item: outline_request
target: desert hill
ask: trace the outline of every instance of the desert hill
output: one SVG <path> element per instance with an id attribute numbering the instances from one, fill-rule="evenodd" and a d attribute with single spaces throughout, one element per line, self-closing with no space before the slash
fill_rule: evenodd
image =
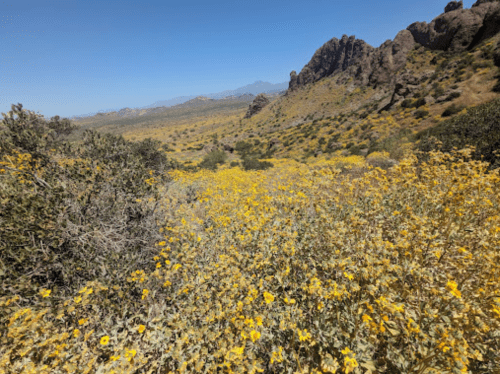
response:
<path id="1" fill-rule="evenodd" d="M 413 135 L 467 108 L 491 101 L 500 95 L 496 92 L 499 57 L 498 39 L 500 3 L 496 1 L 478 1 L 469 9 L 464 9 L 462 2 L 450 2 L 444 12 L 429 23 L 415 22 L 376 49 L 354 36 L 331 39 L 319 48 L 299 74 L 291 71 L 289 86 L 284 96 L 267 94 L 271 102 L 248 115 L 253 96 L 245 95 L 216 100 L 197 98 L 173 107 L 152 109 L 150 113 L 123 109 L 125 115 L 142 113 L 141 118 L 116 119 L 119 113 L 75 121 L 84 127 L 114 131 L 130 139 L 154 138 L 168 143 L 175 152 L 172 156 L 182 160 L 199 159 L 215 138 L 221 144 L 234 148 L 237 142 L 251 142 L 255 154 L 269 155 L 270 148 L 275 156 L 301 158 L 335 152 L 366 155 L 375 151 L 387 150 L 393 158 L 400 158 L 404 148 L 414 141 Z"/>

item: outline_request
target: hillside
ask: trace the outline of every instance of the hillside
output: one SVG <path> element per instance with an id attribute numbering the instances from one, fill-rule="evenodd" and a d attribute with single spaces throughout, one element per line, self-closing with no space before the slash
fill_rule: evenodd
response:
<path id="1" fill-rule="evenodd" d="M 455 38 L 460 39 L 463 46 L 457 47 L 452 35 L 443 34 L 449 45 L 428 42 L 426 47 L 413 40 L 412 32 L 406 30 L 376 49 L 355 38 L 333 39 L 320 48 L 299 75 L 292 71 L 289 90 L 285 96 L 271 96 L 272 103 L 250 119 L 244 118 L 250 100 L 232 103 L 220 103 L 220 107 L 207 105 L 190 111 L 171 110 L 168 115 L 152 114 L 135 121 L 90 118 L 84 122 L 75 122 L 84 126 L 122 134 L 128 139 L 143 139 L 150 137 L 168 143 L 175 152 L 172 156 L 181 160 L 200 159 L 206 152 L 201 150 L 216 138 L 218 142 L 234 148 L 238 140 L 253 143 L 255 153 L 266 154 L 271 147 L 275 157 L 288 157 L 303 159 L 324 153 L 358 154 L 363 155 L 376 151 L 388 151 L 393 159 L 400 159 L 416 133 L 436 125 L 446 117 L 455 115 L 463 109 L 491 101 L 499 96 L 498 81 L 498 35 L 495 28 L 499 5 L 495 2 L 479 2 L 472 9 L 461 9 L 460 4 L 449 6 L 447 12 L 439 16 L 433 22 L 452 17 L 450 23 L 453 27 L 461 18 L 470 21 L 470 12 L 479 13 L 483 18 L 469 27 L 469 34 L 455 33 Z M 359 53 L 353 48 L 353 56 L 346 56 L 343 51 L 351 44 L 358 45 Z M 411 30 L 422 26 L 417 23 L 409 26 Z M 388 52 L 393 50 L 398 51 L 389 59 Z M 425 44 L 425 37 L 419 35 L 418 40 Z M 481 29 L 482 22 L 490 22 Z M 327 56 L 324 60 L 318 56 Z"/>

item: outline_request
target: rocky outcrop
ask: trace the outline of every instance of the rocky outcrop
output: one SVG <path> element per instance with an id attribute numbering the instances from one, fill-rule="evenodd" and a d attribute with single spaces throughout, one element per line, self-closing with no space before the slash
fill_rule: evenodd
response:
<path id="1" fill-rule="evenodd" d="M 474 4 L 472 8 L 468 9 L 463 9 L 460 7 L 442 14 L 434 19 L 431 23 L 421 22 L 416 22 L 412 24 L 407 28 L 412 34 L 416 42 L 424 46 L 433 50 L 439 50 L 455 52 L 460 52 L 472 48 L 481 41 L 496 34 L 500 29 L 500 2 L 482 1 L 480 0 Z M 453 2 L 446 7 L 451 10 L 455 5 L 448 8 Z"/>
<path id="2" fill-rule="evenodd" d="M 377 85 L 391 82 L 394 73 L 406 65 L 407 53 L 413 48 L 415 43 L 412 34 L 407 30 L 400 31 L 393 41 L 388 40 L 378 48 L 374 48 L 362 40 L 344 35 L 341 40 L 334 38 L 318 49 L 311 60 L 302 70 L 299 75 L 292 71 L 289 87 L 289 91 L 293 91 L 299 87 L 319 80 L 325 77 L 346 71 L 350 77 L 354 78 L 356 83 L 360 85 Z"/>
<path id="3" fill-rule="evenodd" d="M 251 118 L 251 117 L 259 112 L 266 106 L 270 103 L 270 101 L 265 95 L 261 93 L 261 94 L 257 95 L 253 101 L 249 106 L 249 108 L 244 118 Z"/>
<path id="4" fill-rule="evenodd" d="M 301 86 L 318 81 L 322 78 L 333 75 L 346 70 L 350 66 L 359 64 L 375 49 L 365 42 L 352 36 L 343 35 L 342 39 L 333 38 L 317 50 L 308 64 L 307 64 L 298 75 L 293 70 L 290 77 L 289 90 L 292 91 Z"/>
<path id="5" fill-rule="evenodd" d="M 387 83 L 396 84 L 397 74 L 406 64 L 408 52 L 414 48 L 416 42 L 430 49 L 459 52 L 472 48 L 483 40 L 492 36 L 500 31 L 500 0 L 479 0 L 469 9 L 463 9 L 463 1 L 452 1 L 445 8 L 445 12 L 428 24 L 424 22 L 415 22 L 406 29 L 399 32 L 393 41 L 388 40 L 379 47 L 374 48 L 362 40 L 344 35 L 341 39 L 333 38 L 317 50 L 310 61 L 298 75 L 295 71 L 291 71 L 288 93 L 308 84 L 318 81 L 323 78 L 345 72 L 345 74 L 339 75 L 338 83 L 345 83 L 350 77 L 354 78 L 354 83 L 363 86 L 369 85 L 374 86 Z"/>
<path id="6" fill-rule="evenodd" d="M 444 12 L 447 13 L 454 10 L 463 9 L 463 1 L 452 1 L 446 5 Z"/>
<path id="7" fill-rule="evenodd" d="M 276 149 L 281 145 L 281 141 L 277 138 L 274 138 L 270 140 L 268 144 L 268 150 Z"/>
<path id="8" fill-rule="evenodd" d="M 491 3 L 500 1 L 500 0 L 477 0 L 472 6 L 472 7 L 476 7 L 485 3 Z"/>
<path id="9" fill-rule="evenodd" d="M 375 85 L 382 84 L 391 82 L 395 73 L 405 66 L 407 59 L 408 52 L 414 48 L 415 42 L 411 33 L 407 30 L 402 30 L 397 35 L 393 41 L 388 40 L 380 46 L 370 58 L 370 70 L 368 70 L 369 75 L 369 85 Z"/>

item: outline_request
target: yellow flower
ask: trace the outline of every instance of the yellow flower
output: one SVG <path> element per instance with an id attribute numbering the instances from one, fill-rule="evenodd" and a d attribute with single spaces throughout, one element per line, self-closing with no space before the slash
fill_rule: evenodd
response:
<path id="1" fill-rule="evenodd" d="M 448 281 L 447 283 L 447 287 L 446 287 L 450 292 L 452 295 L 458 298 L 461 298 L 461 293 L 458 289 L 457 291 L 457 283 L 453 281 Z"/>
<path id="2" fill-rule="evenodd" d="M 83 297 L 79 296 L 74 298 L 74 302 L 78 304 L 80 301 L 81 303 L 82 298 Z"/>
<path id="3" fill-rule="evenodd" d="M 280 346 L 279 348 L 279 352 L 275 352 L 275 351 L 272 352 L 271 363 L 272 364 L 275 362 L 273 361 L 282 362 L 283 360 L 282 353 L 283 349 L 284 348 Z"/>
<path id="4" fill-rule="evenodd" d="M 353 275 L 349 274 L 346 272 L 343 273 L 345 277 L 346 277 L 350 280 L 351 280 L 355 277 Z"/>
<path id="5" fill-rule="evenodd" d="M 173 267 L 174 270 L 177 270 L 183 266 L 180 264 L 175 264 Z"/>
<path id="6" fill-rule="evenodd" d="M 145 289 L 143 289 L 142 300 L 144 300 L 147 296 L 149 294 L 149 290 Z"/>
<path id="7" fill-rule="evenodd" d="M 250 335 L 252 342 L 254 342 L 259 339 L 261 335 L 260 332 L 258 332 L 254 330 L 250 333 Z"/>
<path id="8" fill-rule="evenodd" d="M 78 321 L 79 325 L 83 325 L 84 324 L 87 322 L 87 319 L 81 319 Z"/>
<path id="9" fill-rule="evenodd" d="M 162 264 L 161 266 L 161 263 L 157 263 L 156 266 L 156 268 L 161 268 Z"/>
<path id="10" fill-rule="evenodd" d="M 40 293 L 43 298 L 49 297 L 51 292 L 51 290 L 45 289 L 40 292 Z"/>
<path id="11" fill-rule="evenodd" d="M 166 242 L 164 241 L 162 241 L 157 244 L 160 246 L 165 246 L 166 244 Z"/>
<path id="12" fill-rule="evenodd" d="M 76 339 L 80 334 L 80 330 L 78 329 L 74 329 L 73 334 L 73 335 Z"/>
<path id="13" fill-rule="evenodd" d="M 136 350 L 132 349 L 133 350 L 128 350 L 126 354 L 125 353 L 125 357 L 126 357 L 128 361 L 131 361 L 136 354 Z"/>
<path id="14" fill-rule="evenodd" d="M 263 321 L 262 317 L 256 317 L 256 321 L 258 326 L 261 326 L 262 324 L 262 319 Z"/>
<path id="15" fill-rule="evenodd" d="M 351 352 L 352 352 L 347 346 L 345 349 L 341 351 L 342 354 L 347 355 Z"/>
<path id="16" fill-rule="evenodd" d="M 369 316 L 365 314 L 365 315 L 362 316 L 363 323 L 364 322 L 368 322 L 372 320 L 373 319 Z"/>
<path id="17" fill-rule="evenodd" d="M 109 336 L 105 336 L 101 338 L 100 343 L 102 345 L 107 345 L 109 342 Z"/>
<path id="18" fill-rule="evenodd" d="M 303 333 L 300 329 L 298 329 L 299 339 L 301 341 L 306 341 L 310 339 L 311 337 L 310 333 L 307 332 L 307 329 L 304 329 Z"/>
<path id="19" fill-rule="evenodd" d="M 246 319 L 244 322 L 244 323 L 252 328 L 254 327 L 254 323 L 253 319 Z"/>
<path id="20" fill-rule="evenodd" d="M 271 294 L 267 292 L 264 292 L 264 297 L 267 304 L 268 304 L 274 301 L 274 296 Z"/>
<path id="21" fill-rule="evenodd" d="M 145 325 L 140 325 L 138 328 L 138 332 L 141 333 L 143 333 L 144 332 L 146 328 Z"/>
<path id="22" fill-rule="evenodd" d="M 120 359 L 120 356 L 118 355 L 116 356 L 112 356 L 109 358 L 113 361 L 118 361 L 116 360 Z"/>

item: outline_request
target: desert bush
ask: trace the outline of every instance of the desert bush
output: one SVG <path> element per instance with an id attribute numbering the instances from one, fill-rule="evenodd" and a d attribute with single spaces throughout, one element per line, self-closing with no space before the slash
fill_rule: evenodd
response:
<path id="1" fill-rule="evenodd" d="M 448 119 L 429 129 L 419 132 L 415 137 L 419 142 L 419 150 L 427 152 L 435 150 L 440 150 L 444 152 L 450 152 L 454 147 L 463 148 L 468 145 L 475 147 L 475 152 L 471 155 L 477 160 L 483 160 L 489 162 L 492 166 L 496 167 L 500 166 L 498 156 L 495 152 L 500 148 L 500 98 L 487 103 L 483 104 L 468 109 L 467 113 Z"/>
<path id="2" fill-rule="evenodd" d="M 445 99 L 445 101 L 451 101 L 461 96 L 461 93 L 459 92 L 453 92 L 449 94 Z"/>
<path id="3" fill-rule="evenodd" d="M 453 104 L 451 105 L 445 109 L 441 115 L 443 117 L 448 117 L 452 115 L 456 114 L 460 112 L 467 107 L 463 106 L 465 105 L 461 105 Z"/>
<path id="4" fill-rule="evenodd" d="M 429 116 L 429 111 L 428 111 L 424 109 L 418 109 L 420 110 L 416 110 L 414 114 L 415 118 L 420 119 L 427 118 L 425 117 Z"/>
<path id="5" fill-rule="evenodd" d="M 131 264 L 140 263 L 153 250 L 158 233 L 155 204 L 158 192 L 156 185 L 159 181 L 166 182 L 169 178 L 161 172 L 166 168 L 166 158 L 157 150 L 158 142 L 147 140 L 137 144 L 112 136 L 100 136 L 94 132 L 87 132 L 85 141 L 71 145 L 63 140 L 74 128 L 68 120 L 54 117 L 48 122 L 25 110 L 18 103 L 2 120 L 4 129 L 0 134 L 0 251 L 0 295 L 22 295 L 27 300 L 35 295 L 40 287 L 52 288 L 62 295 L 73 292 L 90 279 L 99 278 L 103 281 L 123 282 Z"/>
<path id="6" fill-rule="evenodd" d="M 265 170 L 274 166 L 272 163 L 267 161 L 261 161 L 255 158 L 249 157 L 247 157 L 242 160 L 242 165 L 245 170 Z"/>
<path id="7" fill-rule="evenodd" d="M 367 164 L 371 166 L 376 168 L 377 167 L 384 169 L 388 169 L 398 163 L 396 161 L 391 159 L 389 152 L 374 152 L 367 155 L 366 160 Z"/>
<path id="8" fill-rule="evenodd" d="M 202 161 L 198 166 L 204 169 L 215 170 L 219 167 L 217 166 L 224 164 L 228 157 L 224 150 L 214 150 L 213 151 L 207 154 Z"/>

